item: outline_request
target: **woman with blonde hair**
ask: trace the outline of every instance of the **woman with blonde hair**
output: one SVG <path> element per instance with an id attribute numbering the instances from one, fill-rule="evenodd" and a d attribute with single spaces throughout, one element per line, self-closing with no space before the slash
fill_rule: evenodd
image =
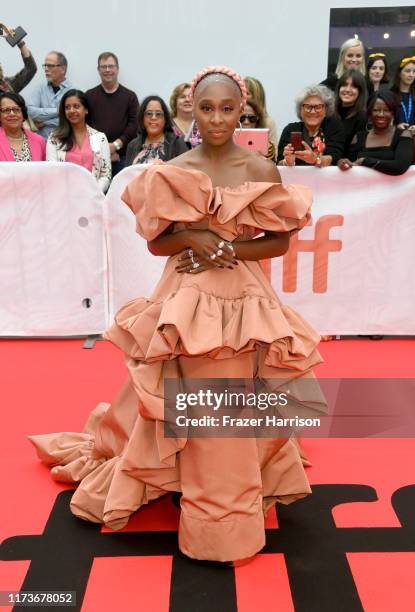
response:
<path id="1" fill-rule="evenodd" d="M 278 140 L 277 135 L 277 128 L 274 119 L 269 116 L 267 111 L 265 91 L 261 82 L 257 79 L 250 76 L 244 77 L 244 82 L 248 92 L 249 98 L 253 101 L 256 106 L 261 106 L 264 118 L 264 127 L 269 129 L 269 141 L 277 151 L 277 144 Z"/>
<path id="2" fill-rule="evenodd" d="M 351 38 L 345 41 L 340 48 L 337 65 L 334 73 L 330 73 L 325 80 L 319 83 L 326 86 L 333 91 L 335 91 L 338 81 L 347 70 L 355 70 L 360 72 L 364 77 L 366 73 L 365 64 L 365 49 L 363 43 L 359 39 Z"/>
<path id="3" fill-rule="evenodd" d="M 267 129 L 266 119 L 264 112 L 263 107 L 252 98 L 248 98 L 241 111 L 240 119 L 241 129 Z M 276 154 L 276 149 L 273 143 L 269 139 L 268 146 L 268 151 L 266 157 L 274 161 Z"/>
<path id="4" fill-rule="evenodd" d="M 173 130 L 177 136 L 186 137 L 191 128 L 193 120 L 193 104 L 191 96 L 191 89 L 189 83 L 184 82 L 177 85 L 174 89 L 171 95 L 170 100 L 171 117 L 173 121 Z"/>

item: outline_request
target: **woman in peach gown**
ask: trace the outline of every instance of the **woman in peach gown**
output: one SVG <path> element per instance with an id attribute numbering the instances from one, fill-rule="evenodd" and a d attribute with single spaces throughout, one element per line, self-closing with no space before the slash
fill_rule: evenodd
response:
<path id="1" fill-rule="evenodd" d="M 140 173 L 127 187 L 122 198 L 136 215 L 138 233 L 147 240 L 150 251 L 157 256 L 170 256 L 162 276 L 151 298 L 137 298 L 120 309 L 106 337 L 124 351 L 130 377 L 111 406 L 102 403 L 91 413 L 83 432 L 30 436 L 40 458 L 50 466 L 53 479 L 78 484 L 70 506 L 76 516 L 119 530 L 139 507 L 169 492 L 182 492 L 178 546 L 184 554 L 199 560 L 234 561 L 252 556 L 265 545 L 264 514 L 275 502 L 290 503 L 311 493 L 297 446 L 291 439 L 272 438 L 164 437 L 164 379 L 273 379 L 313 377 L 311 368 L 322 360 L 315 349 L 320 337 L 295 311 L 281 304 L 260 267 L 259 260 L 283 255 L 289 247 L 290 234 L 307 224 L 311 202 L 310 190 L 301 186 L 283 186 L 275 164 L 234 144 L 232 136 L 247 94 L 242 78 L 226 67 L 210 67 L 200 72 L 193 81 L 194 112 L 204 143 L 167 163 L 156 164 Z"/>

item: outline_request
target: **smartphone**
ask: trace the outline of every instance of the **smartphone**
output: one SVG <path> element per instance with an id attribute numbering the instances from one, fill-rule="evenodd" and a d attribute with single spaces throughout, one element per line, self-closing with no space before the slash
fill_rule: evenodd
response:
<path id="1" fill-rule="evenodd" d="M 302 143 L 303 137 L 302 132 L 291 132 L 290 137 L 290 142 L 294 149 L 294 151 L 302 151 L 304 148 Z"/>

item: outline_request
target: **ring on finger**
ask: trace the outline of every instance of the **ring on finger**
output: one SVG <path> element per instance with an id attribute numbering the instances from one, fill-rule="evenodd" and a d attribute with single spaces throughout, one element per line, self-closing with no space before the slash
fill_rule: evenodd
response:
<path id="1" fill-rule="evenodd" d="M 232 242 L 226 241 L 225 245 L 229 248 L 232 253 L 233 256 L 235 254 L 235 252 Z"/>

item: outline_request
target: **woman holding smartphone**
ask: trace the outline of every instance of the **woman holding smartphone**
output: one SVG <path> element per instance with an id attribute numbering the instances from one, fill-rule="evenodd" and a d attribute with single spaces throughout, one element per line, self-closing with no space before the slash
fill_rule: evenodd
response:
<path id="1" fill-rule="evenodd" d="M 290 166 L 299 165 L 310 165 L 320 167 L 335 165 L 342 155 L 344 150 L 345 138 L 344 129 L 341 121 L 334 116 L 334 98 L 332 93 L 327 87 L 320 85 L 313 85 L 305 88 L 296 98 L 296 110 L 300 121 L 288 124 L 282 132 L 278 147 L 278 164 Z"/>

